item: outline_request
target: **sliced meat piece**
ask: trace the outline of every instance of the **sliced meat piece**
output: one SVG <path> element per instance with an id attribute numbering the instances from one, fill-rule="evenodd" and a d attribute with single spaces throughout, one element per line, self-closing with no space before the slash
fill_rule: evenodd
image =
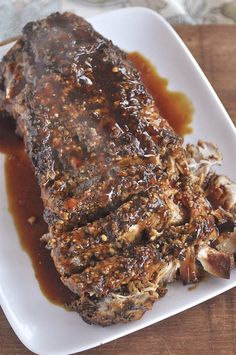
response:
<path id="1" fill-rule="evenodd" d="M 78 226 L 82 225 L 102 217 L 118 207 L 130 197 L 148 188 L 157 184 L 160 169 L 152 166 L 146 165 L 137 166 L 133 165 L 126 169 L 119 167 L 119 171 L 115 170 L 113 176 L 107 176 L 105 180 L 100 181 L 97 183 L 79 193 L 74 189 L 74 193 L 65 189 L 63 189 L 63 195 L 66 190 L 68 195 L 63 197 L 60 193 L 55 204 L 55 194 L 51 197 L 48 191 L 43 191 L 43 197 L 45 208 L 46 206 L 45 218 L 49 225 L 53 215 L 58 216 L 58 224 L 62 221 L 68 221 L 66 228 Z M 54 192 L 58 182 L 56 182 L 53 187 L 49 189 Z"/>
<path id="2" fill-rule="evenodd" d="M 197 257 L 198 260 L 206 271 L 214 276 L 223 278 L 228 279 L 230 278 L 230 273 L 232 261 L 231 257 L 229 254 L 222 252 L 216 250 L 207 246 L 203 247 L 201 247 L 198 252 Z"/>
<path id="3" fill-rule="evenodd" d="M 213 175 L 208 185 L 207 190 L 207 197 L 211 203 L 214 208 L 222 207 L 225 210 L 230 212 L 235 215 L 236 213 L 236 184 L 231 180 L 228 177 L 220 175 L 221 176 L 215 175 Z"/>
<path id="4" fill-rule="evenodd" d="M 235 257 L 236 253 L 236 229 L 235 227 L 233 232 L 223 233 L 218 237 L 216 242 L 217 242 L 216 246 L 215 246 L 218 251 L 226 253 L 230 255 L 234 254 Z"/>
<path id="5" fill-rule="evenodd" d="M 160 262 L 155 265 L 155 273 L 153 273 L 153 279 L 147 282 L 145 279 L 138 279 L 130 281 L 128 285 L 123 285 L 122 288 L 103 297 L 88 296 L 75 301 L 72 305 L 72 308 L 80 313 L 84 320 L 89 323 L 100 324 L 105 326 L 121 322 L 127 322 L 140 319 L 144 313 L 152 308 L 154 302 L 160 297 L 164 296 L 166 292 L 164 285 L 175 280 L 177 269 L 178 271 L 179 264 L 178 260 L 174 260 L 167 263 Z"/>
<path id="6" fill-rule="evenodd" d="M 55 265 L 61 274 L 69 274 L 82 270 L 91 263 L 93 264 L 115 254 L 124 254 L 126 249 L 142 241 L 154 240 L 153 236 L 155 230 L 158 230 L 171 223 L 171 217 L 166 202 L 167 196 L 156 187 L 154 187 L 145 192 L 133 197 L 114 212 L 105 217 L 87 225 L 79 229 L 74 229 L 71 233 L 67 232 L 55 237 L 53 233 L 47 236 L 48 246 L 51 250 L 51 254 L 54 260 Z"/>

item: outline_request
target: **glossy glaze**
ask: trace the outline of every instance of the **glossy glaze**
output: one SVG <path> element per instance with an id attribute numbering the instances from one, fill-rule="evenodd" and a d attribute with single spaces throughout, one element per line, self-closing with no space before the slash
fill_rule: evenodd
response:
<path id="1" fill-rule="evenodd" d="M 159 74 L 155 68 L 148 59 L 141 54 L 137 52 L 133 52 L 129 54 L 129 58 L 133 63 L 137 69 L 141 73 L 141 77 L 146 87 L 153 97 L 161 115 L 168 121 L 178 135 L 183 136 L 192 132 L 191 126 L 194 109 L 191 102 L 185 93 L 172 91 L 168 90 L 168 79 L 161 76 Z"/>

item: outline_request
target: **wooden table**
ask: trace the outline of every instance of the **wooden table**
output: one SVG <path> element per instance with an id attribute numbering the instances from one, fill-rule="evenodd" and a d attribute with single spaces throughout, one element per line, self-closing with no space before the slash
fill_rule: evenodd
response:
<path id="1" fill-rule="evenodd" d="M 81 353 L 81 355 L 93 355 L 97 354 L 110 355 L 180 355 L 227 355 L 236 354 L 236 288 L 213 299 L 182 313 L 125 337 L 91 350 Z M 226 108 L 236 125 L 236 26 L 201 26 L 197 27 L 187 26 L 177 26 L 177 31 L 189 48 L 207 76 Z M 21 355 L 30 353 L 17 338 L 0 309 L 0 355 Z"/>

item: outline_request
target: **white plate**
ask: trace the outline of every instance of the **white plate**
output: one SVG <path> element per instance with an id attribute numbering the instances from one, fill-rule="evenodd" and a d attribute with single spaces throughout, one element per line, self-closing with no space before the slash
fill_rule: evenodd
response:
<path id="1" fill-rule="evenodd" d="M 38 354 L 57 355 L 78 352 L 102 344 L 140 329 L 194 306 L 231 288 L 236 285 L 236 269 L 232 272 L 230 281 L 213 278 L 209 278 L 207 282 L 200 283 L 194 291 L 190 292 L 179 283 L 171 285 L 166 296 L 155 304 L 152 310 L 146 313 L 141 320 L 125 325 L 119 325 L 103 328 L 96 326 L 90 326 L 83 322 L 78 314 L 66 311 L 62 308 L 51 304 L 40 291 L 29 257 L 20 246 L 17 234 L 8 208 L 3 169 L 4 156 L 0 155 L 0 253 L 0 298 L 2 307 L 12 327 L 19 338 L 29 349 Z M 170 88 L 187 93 L 193 103 L 195 110 L 193 129 L 193 133 L 187 137 L 188 141 L 195 142 L 200 138 L 209 140 L 218 144 L 224 156 L 224 163 L 221 170 L 236 181 L 236 171 L 234 167 L 236 159 L 236 132 L 230 119 L 217 96 L 197 64 L 183 43 L 170 26 L 155 12 L 142 8 L 128 8 L 100 15 L 89 20 L 99 32 L 113 40 L 115 44 L 127 51 L 140 51 L 156 65 L 160 74 L 170 79 Z M 7 48 L 1 48 L 0 56 L 5 53 Z"/>

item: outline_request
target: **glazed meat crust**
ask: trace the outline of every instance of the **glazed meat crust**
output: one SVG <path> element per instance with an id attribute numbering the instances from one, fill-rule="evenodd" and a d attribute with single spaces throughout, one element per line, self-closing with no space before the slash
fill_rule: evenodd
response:
<path id="1" fill-rule="evenodd" d="M 215 209 L 207 199 L 210 179 L 208 172 L 201 175 L 191 169 L 191 163 L 196 160 L 193 150 L 186 151 L 182 145 L 182 139 L 177 136 L 169 125 L 160 115 L 152 98 L 143 85 L 138 73 L 121 50 L 99 34 L 83 19 L 70 13 L 56 13 L 43 20 L 27 24 L 23 30 L 23 35 L 3 59 L 0 69 L 0 106 L 17 120 L 17 133 L 22 136 L 38 180 L 45 209 L 44 217 L 49 227 L 49 233 L 43 236 L 63 283 L 79 296 L 70 307 L 78 311 L 87 322 L 106 325 L 140 318 L 165 291 L 165 285 L 179 275 L 185 283 L 198 281 L 199 275 L 196 259 L 200 260 L 204 268 L 217 276 L 228 277 L 232 261 L 230 254 L 216 248 L 220 243 L 219 227 L 227 220 L 232 229 L 226 231 L 230 238 L 234 222 L 234 211 L 219 210 L 220 201 Z M 220 271 L 215 257 L 223 259 Z"/>

